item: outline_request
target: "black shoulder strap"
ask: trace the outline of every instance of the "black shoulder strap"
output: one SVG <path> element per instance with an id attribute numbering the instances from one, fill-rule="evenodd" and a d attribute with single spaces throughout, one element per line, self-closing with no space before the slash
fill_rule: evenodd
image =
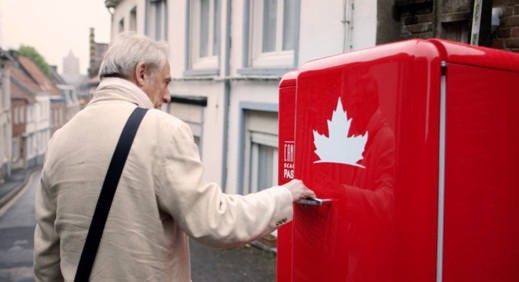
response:
<path id="1" fill-rule="evenodd" d="M 104 228 L 122 171 L 132 144 L 138 128 L 147 110 L 147 109 L 137 107 L 130 116 L 123 130 L 111 160 L 100 194 L 91 223 L 81 255 L 74 281 L 88 281 L 93 266 Z"/>

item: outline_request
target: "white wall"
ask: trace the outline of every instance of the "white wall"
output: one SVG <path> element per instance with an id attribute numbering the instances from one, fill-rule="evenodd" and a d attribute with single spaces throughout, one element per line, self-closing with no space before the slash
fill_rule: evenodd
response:
<path id="1" fill-rule="evenodd" d="M 170 52 L 171 74 L 173 78 L 182 78 L 185 68 L 185 55 L 186 51 L 185 47 L 186 19 L 186 1 L 175 1 L 169 0 L 168 3 L 169 16 L 168 41 Z"/>
<path id="2" fill-rule="evenodd" d="M 341 20 L 343 15 L 343 0 L 328 0 L 325 5 L 322 1 L 307 1 L 301 0 L 301 7 L 300 30 L 300 41 L 299 45 L 300 51 L 299 64 L 301 65 L 310 60 L 338 53 L 342 51 L 343 36 L 344 30 Z"/>
<path id="3" fill-rule="evenodd" d="M 355 6 L 353 18 L 354 22 L 353 41 L 353 49 L 356 50 L 375 46 L 376 42 L 377 22 L 377 1 L 368 1 L 354 0 Z"/>
<path id="4" fill-rule="evenodd" d="M 346 0 L 327 0 L 325 5 L 320 1 L 307 1 L 301 0 L 301 7 L 300 38 L 300 53 L 299 66 L 310 60 L 341 53 L 349 50 L 349 46 L 345 46 L 345 40 L 345 36 L 351 36 L 352 50 L 375 46 L 376 42 L 376 31 L 377 5 L 376 1 Z M 353 34 L 349 35 L 344 33 L 348 31 L 348 26 L 341 22 L 343 19 L 348 20 L 353 20 Z M 354 6 L 352 14 L 345 10 L 345 2 L 351 8 L 352 2 Z M 346 43 L 349 43 L 347 38 Z"/>
<path id="5" fill-rule="evenodd" d="M 9 82 L 9 73 L 7 69 L 0 68 L 0 181 L 3 176 L 4 171 L 1 170 L 3 166 L 9 166 L 11 158 L 12 152 L 12 144 L 11 140 L 12 132 L 11 106 Z M 8 175 L 11 171 L 5 171 Z"/>
<path id="6" fill-rule="evenodd" d="M 119 24 L 120 20 L 124 18 L 125 26 L 125 31 L 128 31 L 130 26 L 130 12 L 133 8 L 137 6 L 137 33 L 144 34 L 144 14 L 145 0 L 127 0 L 119 2 L 120 3 L 115 10 L 112 16 L 111 39 L 119 32 Z"/>
<path id="7" fill-rule="evenodd" d="M 244 12 L 244 1 L 240 0 L 227 0 L 231 2 L 232 7 L 231 10 L 231 25 L 230 30 L 232 38 L 232 48 L 230 56 L 230 76 L 237 76 L 237 70 L 242 68 L 242 64 L 244 53 L 243 45 L 244 23 L 243 10 Z M 221 50 L 225 50 L 223 44 Z M 225 24 L 221 25 L 225 27 Z"/>
<path id="8" fill-rule="evenodd" d="M 50 137 L 50 96 L 46 93 L 39 93 L 36 98 L 36 103 L 32 107 L 33 116 L 33 120 L 30 132 L 26 131 L 29 136 L 29 149 L 27 159 L 29 160 L 33 158 L 39 158 L 38 161 L 42 161 L 42 158 L 46 151 L 47 144 Z"/>
<path id="9" fill-rule="evenodd" d="M 241 76 L 238 72 L 243 66 L 244 50 L 244 26 L 244 0 L 221 0 L 222 21 L 221 28 L 219 75 L 203 77 L 186 77 L 184 73 L 186 64 L 186 40 L 190 36 L 186 36 L 187 0 L 168 0 L 168 40 L 170 51 L 171 72 L 173 79 L 170 91 L 173 95 L 188 96 L 207 96 L 207 105 L 203 111 L 202 155 L 206 171 L 205 175 L 207 180 L 222 183 L 224 168 L 221 163 L 227 158 L 227 170 L 225 174 L 227 192 L 232 193 L 238 192 L 242 183 L 238 183 L 240 175 L 244 152 L 241 142 L 244 133 L 241 127 L 243 121 L 242 104 L 275 107 L 278 103 L 278 87 L 279 77 L 262 78 Z M 301 0 L 301 9 L 299 33 L 299 52 L 297 56 L 299 66 L 310 60 L 343 52 L 345 35 L 349 36 L 349 43 L 356 49 L 374 46 L 376 37 L 376 1 L 343 0 L 310 1 Z M 121 2 L 113 15 L 112 30 L 112 38 L 117 32 L 119 20 L 124 17 L 129 17 L 130 10 L 137 5 L 137 29 L 139 34 L 144 34 L 145 8 L 145 0 L 126 0 Z M 346 17 L 353 18 L 353 34 L 345 34 L 345 25 L 341 22 L 345 16 L 344 3 L 350 4 L 354 2 L 355 9 Z M 231 3 L 231 34 L 226 34 L 227 3 Z M 230 54 L 226 53 L 226 36 L 231 36 L 232 40 Z M 226 61 L 230 64 L 229 78 L 225 72 Z M 225 83 L 230 83 L 229 93 L 225 93 Z M 225 95 L 229 95 L 229 106 L 225 106 Z M 223 134 L 228 129 L 227 139 Z M 130 20 L 126 19 L 126 28 Z M 222 151 L 227 147 L 227 152 Z M 225 141 L 229 142 L 224 146 Z"/>
<path id="10" fill-rule="evenodd" d="M 241 170 L 240 166 L 247 165 L 239 162 L 245 149 L 240 144 L 243 133 L 241 126 L 243 121 L 241 105 L 246 104 L 258 108 L 267 107 L 278 104 L 278 84 L 277 80 L 253 79 L 248 80 L 237 80 L 232 82 L 231 91 L 229 119 L 229 139 L 227 183 L 226 191 L 230 193 L 236 193 L 243 183 L 238 183 L 239 175 Z"/>
<path id="11" fill-rule="evenodd" d="M 203 96 L 207 97 L 207 106 L 203 108 L 203 124 L 201 145 L 203 162 L 206 169 L 205 172 L 206 180 L 213 182 L 221 183 L 222 177 L 222 158 L 224 117 L 224 113 L 221 109 L 223 108 L 223 85 L 221 81 L 203 80 L 188 80 L 184 81 L 174 81 L 170 88 L 170 92 L 180 96 Z M 172 115 L 176 115 L 173 111 Z"/>

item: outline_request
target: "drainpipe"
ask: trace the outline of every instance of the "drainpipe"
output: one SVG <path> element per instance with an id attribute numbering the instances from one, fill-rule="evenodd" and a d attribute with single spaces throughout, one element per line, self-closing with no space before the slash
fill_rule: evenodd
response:
<path id="1" fill-rule="evenodd" d="M 343 25 L 343 46 L 342 51 L 344 52 L 351 51 L 353 48 L 353 16 L 354 4 L 354 0 L 343 0 L 343 16 L 341 22 Z"/>
<path id="2" fill-rule="evenodd" d="M 225 44 L 224 51 L 225 49 L 224 66 L 224 89 L 223 114 L 224 114 L 223 121 L 223 135 L 222 158 L 222 165 L 221 186 L 224 191 L 226 191 L 227 178 L 228 158 L 229 122 L 230 95 L 231 89 L 230 69 L 230 65 L 231 35 L 231 0 L 226 0 L 226 15 L 225 38 Z"/>
<path id="3" fill-rule="evenodd" d="M 480 32 L 482 9 L 483 4 L 483 0 L 475 0 L 473 6 L 472 24 L 472 28 L 470 38 L 470 44 L 473 45 L 479 45 L 480 37 Z"/>

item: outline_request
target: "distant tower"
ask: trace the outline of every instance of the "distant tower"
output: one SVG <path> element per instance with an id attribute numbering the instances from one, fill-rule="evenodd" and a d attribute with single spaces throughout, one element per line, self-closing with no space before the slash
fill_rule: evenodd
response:
<path id="1" fill-rule="evenodd" d="M 78 80 L 80 76 L 79 67 L 79 58 L 74 55 L 72 51 L 73 50 L 70 50 L 68 55 L 67 56 L 63 58 L 63 70 L 62 75 L 65 80 L 69 83 L 73 83 L 77 81 Z"/>
<path id="2" fill-rule="evenodd" d="M 94 28 L 90 28 L 89 42 L 90 48 L 90 62 L 88 70 L 88 74 L 90 78 L 97 76 L 101 62 L 106 51 L 108 47 L 108 44 L 104 43 L 96 43 L 95 40 L 95 32 Z"/>
<path id="3" fill-rule="evenodd" d="M 71 49 L 68 55 L 64 58 L 63 59 L 63 74 L 72 75 L 79 75 L 79 58 L 75 56 Z"/>
<path id="4" fill-rule="evenodd" d="M 88 73 L 89 77 L 92 77 L 96 75 L 94 74 L 92 74 L 92 67 L 94 66 L 95 62 L 95 30 L 94 28 L 90 28 L 89 39 L 89 51 L 90 51 L 89 55 L 90 61 L 89 59 L 89 64 Z"/>

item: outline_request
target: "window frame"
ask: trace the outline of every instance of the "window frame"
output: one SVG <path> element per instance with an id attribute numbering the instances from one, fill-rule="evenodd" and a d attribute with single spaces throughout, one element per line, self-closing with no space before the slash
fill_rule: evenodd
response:
<path id="1" fill-rule="evenodd" d="M 144 31 L 145 35 L 158 41 L 163 41 L 167 42 L 169 37 L 168 32 L 168 20 L 168 0 L 145 0 L 145 16 L 144 25 L 145 23 Z M 160 12 L 160 17 L 156 15 Z"/>
<path id="2" fill-rule="evenodd" d="M 118 21 L 118 32 L 121 33 L 125 31 L 125 19 L 124 17 L 122 18 Z"/>
<path id="3" fill-rule="evenodd" d="M 283 21 L 285 0 L 278 0 L 276 11 L 277 18 L 275 51 L 271 52 L 262 52 L 263 42 L 263 10 L 264 0 L 246 0 L 244 4 L 244 15 L 243 42 L 243 48 L 244 52 L 242 64 L 243 68 L 238 70 L 238 74 L 245 75 L 268 75 L 279 76 L 297 67 L 299 58 L 299 38 L 300 16 L 300 10 L 301 0 L 294 0 L 295 11 L 294 26 L 293 50 L 283 50 L 283 46 L 284 26 Z"/>
<path id="4" fill-rule="evenodd" d="M 13 162 L 17 162 L 20 158 L 21 155 L 20 140 L 21 142 L 20 137 L 16 136 L 13 138 L 11 138 L 11 146 L 12 150 L 11 161 Z"/>
<path id="5" fill-rule="evenodd" d="M 174 115 L 184 121 L 190 128 L 193 134 L 194 140 L 198 147 L 199 151 L 199 156 L 203 161 L 203 153 L 204 131 L 205 115 L 207 104 L 207 96 L 192 96 L 172 95 L 170 103 L 167 106 L 167 112 Z M 184 108 L 180 111 L 174 107 L 182 107 Z M 189 119 L 184 118 L 189 115 Z"/>
<path id="6" fill-rule="evenodd" d="M 135 6 L 130 10 L 129 17 L 129 30 L 132 31 L 137 32 L 138 28 L 137 19 L 137 6 Z"/>
<path id="7" fill-rule="evenodd" d="M 278 151 L 277 140 L 278 136 L 266 133 L 253 131 L 248 131 L 248 139 L 246 151 L 248 156 L 245 162 L 249 164 L 249 169 L 246 175 L 246 182 L 247 184 L 244 188 L 244 194 L 253 193 L 271 187 L 277 183 L 278 163 L 277 164 Z M 259 187 L 260 168 L 262 164 L 260 164 L 260 146 L 273 148 L 272 165 L 272 183 L 267 185 L 266 187 Z"/>
<path id="8" fill-rule="evenodd" d="M 222 0 L 206 0 L 209 6 L 207 11 L 208 15 L 207 20 L 207 39 L 207 55 L 201 55 L 200 51 L 202 39 L 201 40 L 202 0 L 187 0 L 186 23 L 186 70 L 184 75 L 189 76 L 204 76 L 219 75 L 222 35 L 221 31 L 222 25 Z"/>
<path id="9" fill-rule="evenodd" d="M 238 193 L 245 194 L 253 192 L 257 186 L 251 185 L 251 182 L 257 174 L 256 166 L 254 166 L 253 161 L 254 161 L 253 150 L 254 143 L 269 146 L 274 148 L 276 152 L 275 155 L 279 154 L 278 144 L 278 136 L 276 133 L 267 131 L 261 132 L 248 128 L 247 121 L 248 115 L 252 112 L 278 115 L 278 105 L 269 103 L 247 102 L 240 102 L 240 139 L 238 148 L 238 161 L 239 165 L 237 177 L 238 189 Z M 277 184 L 277 173 L 278 165 L 276 156 L 274 156 L 273 163 L 273 185 Z M 277 125 L 277 118 L 276 120 L 276 127 Z"/>

